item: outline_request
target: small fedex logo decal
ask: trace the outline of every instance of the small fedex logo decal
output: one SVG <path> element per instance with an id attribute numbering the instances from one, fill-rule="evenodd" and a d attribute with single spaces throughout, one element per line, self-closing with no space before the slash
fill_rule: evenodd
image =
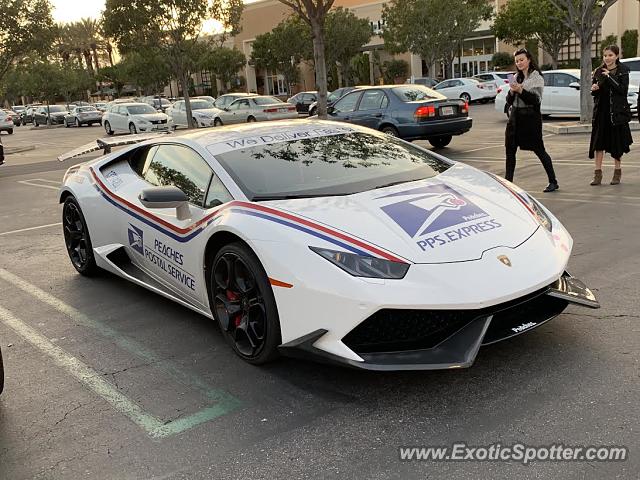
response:
<path id="1" fill-rule="evenodd" d="M 502 227 L 488 213 L 456 190 L 444 184 L 434 184 L 388 195 L 377 198 L 392 201 L 379 207 L 410 236 L 417 241 L 417 245 L 425 250 L 456 241 L 463 238 L 497 228 Z"/>

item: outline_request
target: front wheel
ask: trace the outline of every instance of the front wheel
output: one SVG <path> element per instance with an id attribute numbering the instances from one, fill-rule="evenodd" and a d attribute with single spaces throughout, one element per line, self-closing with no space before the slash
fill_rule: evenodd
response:
<path id="1" fill-rule="evenodd" d="M 75 126 L 78 128 L 82 127 L 81 126 L 80 122 L 78 118 L 76 118 L 75 121 Z"/>
<path id="2" fill-rule="evenodd" d="M 63 207 L 63 216 L 62 220 L 65 245 L 70 259 L 75 269 L 81 274 L 87 276 L 92 276 L 96 274 L 99 269 L 96 264 L 91 241 L 87 225 L 79 204 L 75 198 L 71 196 L 65 200 Z"/>
<path id="3" fill-rule="evenodd" d="M 467 93 L 463 93 L 460 95 L 460 99 L 461 99 L 467 103 L 470 103 L 471 101 L 471 96 Z"/>
<path id="4" fill-rule="evenodd" d="M 250 115 L 247 119 L 248 124 L 249 123 L 256 122 L 256 121 L 255 117 L 251 116 Z"/>
<path id="5" fill-rule="evenodd" d="M 11 134 L 9 135 L 13 134 L 13 130 L 12 128 L 7 130 L 8 134 Z"/>
<path id="6" fill-rule="evenodd" d="M 453 136 L 449 135 L 448 136 L 444 136 L 436 137 L 428 139 L 432 146 L 436 148 L 443 148 L 447 146 L 451 141 Z"/>
<path id="7" fill-rule="evenodd" d="M 135 125 L 136 124 L 130 123 L 129 126 L 129 130 L 130 134 L 135 134 L 137 133 L 137 129 Z"/>
<path id="8" fill-rule="evenodd" d="M 309 116 L 313 116 L 316 115 L 316 109 L 314 108 L 309 110 Z"/>
<path id="9" fill-rule="evenodd" d="M 256 365 L 263 364 L 274 359 L 278 356 L 277 348 L 281 341 L 280 327 L 276 303 L 268 277 L 258 258 L 251 249 L 241 242 L 224 245 L 215 256 L 210 269 L 210 297 L 215 317 L 219 323 L 224 337 L 238 356 L 249 363 Z"/>
<path id="10" fill-rule="evenodd" d="M 219 118 L 215 118 L 214 122 L 214 126 L 216 127 L 224 125 L 223 124 L 222 120 Z"/>
<path id="11" fill-rule="evenodd" d="M 114 132 L 113 131 L 111 128 L 110 123 L 107 121 L 105 121 L 104 124 L 104 128 L 107 135 L 113 135 Z"/>

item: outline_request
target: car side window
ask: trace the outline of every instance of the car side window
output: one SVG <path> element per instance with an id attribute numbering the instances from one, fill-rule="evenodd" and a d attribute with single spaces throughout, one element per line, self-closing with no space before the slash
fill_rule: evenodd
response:
<path id="1" fill-rule="evenodd" d="M 215 175 L 213 175 L 208 189 L 205 203 L 204 208 L 212 208 L 217 206 L 228 202 L 233 200 L 233 198 L 220 179 Z"/>
<path id="2" fill-rule="evenodd" d="M 368 110 L 377 110 L 382 108 L 382 102 L 386 97 L 384 93 L 380 90 L 368 90 L 363 93 L 358 109 L 359 111 Z"/>
<path id="3" fill-rule="evenodd" d="M 460 80 L 455 80 L 453 81 L 452 82 L 452 86 L 463 86 L 464 84 L 464 82 Z"/>
<path id="4" fill-rule="evenodd" d="M 130 166 L 135 173 L 144 179 L 145 167 L 149 166 L 150 162 L 154 155 L 158 147 L 156 145 L 151 147 L 146 147 L 140 148 L 134 151 L 131 155 L 128 161 Z"/>
<path id="5" fill-rule="evenodd" d="M 630 68 L 631 71 L 640 71 L 640 60 L 633 60 L 635 61 L 624 62 L 625 65 Z"/>
<path id="6" fill-rule="evenodd" d="M 240 100 L 242 101 L 238 102 L 239 106 L 239 108 L 249 108 L 250 104 L 249 100 Z"/>
<path id="7" fill-rule="evenodd" d="M 236 110 L 240 108 L 240 101 L 237 101 L 229 105 L 229 110 Z"/>
<path id="8" fill-rule="evenodd" d="M 550 73 L 543 73 L 544 85 L 548 87 L 555 86 L 554 83 L 554 74 Z"/>
<path id="9" fill-rule="evenodd" d="M 202 207 L 204 202 L 206 192 L 213 172 L 202 157 L 190 148 L 180 145 L 160 145 L 144 170 L 143 177 L 149 183 L 156 186 L 176 186 L 185 193 L 190 203 Z"/>
<path id="10" fill-rule="evenodd" d="M 351 112 L 355 110 L 356 106 L 361 95 L 361 92 L 357 92 L 348 94 L 339 100 L 334 106 L 334 111 L 337 113 Z"/>
<path id="11" fill-rule="evenodd" d="M 452 81 L 448 80 L 448 81 L 443 82 L 438 85 L 437 85 L 436 89 L 441 89 L 448 88 L 452 86 Z"/>
<path id="12" fill-rule="evenodd" d="M 554 75 L 555 79 L 554 79 L 556 88 L 557 87 L 569 87 L 570 83 L 571 83 L 575 80 L 571 76 L 563 73 L 555 73 Z"/>

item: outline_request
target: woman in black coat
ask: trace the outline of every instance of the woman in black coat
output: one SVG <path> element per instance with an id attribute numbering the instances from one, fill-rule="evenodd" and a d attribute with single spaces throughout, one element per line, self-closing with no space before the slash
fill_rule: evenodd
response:
<path id="1" fill-rule="evenodd" d="M 507 106 L 511 111 L 505 133 L 506 163 L 506 180 L 513 181 L 516 163 L 516 153 L 517 149 L 533 151 L 541 162 L 547 174 L 549 183 L 543 192 L 552 192 L 559 188 L 550 156 L 545 149 L 542 134 L 542 118 L 540 110 L 544 86 L 544 79 L 531 54 L 525 49 L 520 49 L 514 53 L 514 61 L 518 72 L 515 78 L 510 83 L 510 90 L 506 98 Z"/>
<path id="2" fill-rule="evenodd" d="M 631 113 L 627 98 L 629 82 L 629 68 L 619 62 L 619 49 L 615 44 L 605 48 L 603 52 L 604 63 L 593 72 L 591 92 L 594 98 L 594 106 L 589 158 L 595 158 L 595 166 L 594 179 L 590 185 L 600 185 L 602 180 L 602 167 L 604 152 L 609 153 L 614 158 L 615 166 L 614 174 L 610 184 L 615 185 L 621 182 L 621 158 L 624 153 L 629 153 L 630 146 L 633 142 L 629 124 Z"/>

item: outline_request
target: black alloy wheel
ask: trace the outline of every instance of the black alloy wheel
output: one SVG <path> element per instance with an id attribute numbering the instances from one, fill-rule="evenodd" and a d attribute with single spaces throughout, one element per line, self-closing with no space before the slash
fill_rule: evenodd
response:
<path id="1" fill-rule="evenodd" d="M 280 342 L 280 328 L 275 301 L 267 275 L 255 254 L 243 243 L 232 243 L 221 248 L 214 258 L 210 286 L 214 314 L 219 323 L 225 338 L 239 356 L 251 364 L 262 364 L 272 360 L 278 356 L 277 346 Z"/>
<path id="2" fill-rule="evenodd" d="M 88 229 L 83 215 L 79 205 L 74 197 L 68 197 L 64 202 L 62 219 L 65 244 L 69 257 L 75 269 L 82 275 L 91 276 L 98 272 L 98 268 L 96 264 Z"/>

